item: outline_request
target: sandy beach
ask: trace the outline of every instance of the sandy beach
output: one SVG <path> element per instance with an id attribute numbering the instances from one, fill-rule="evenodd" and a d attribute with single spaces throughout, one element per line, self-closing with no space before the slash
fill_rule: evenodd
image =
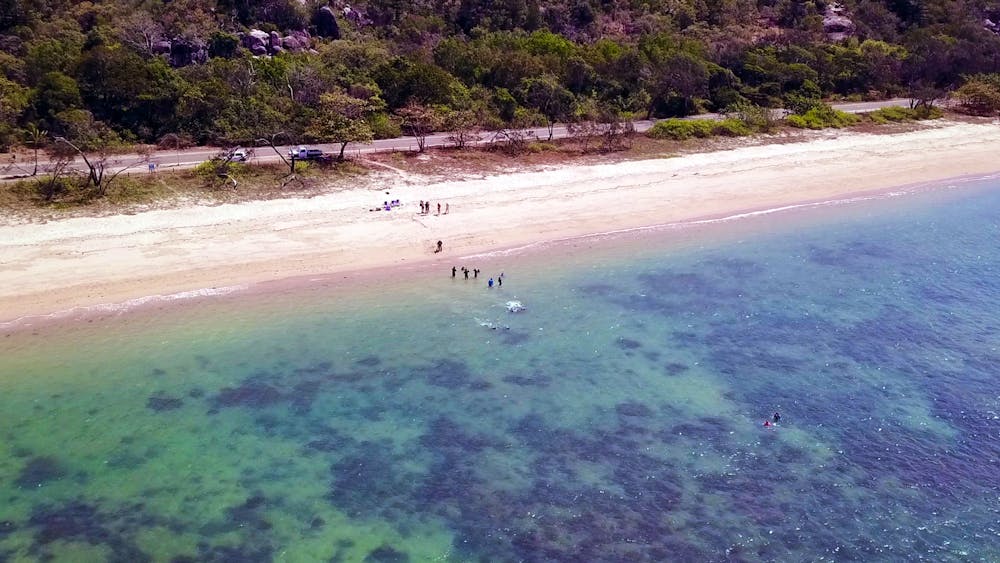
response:
<path id="1" fill-rule="evenodd" d="M 566 237 L 739 213 L 969 175 L 985 175 L 1000 170 L 1000 129 L 997 125 L 945 122 L 917 131 L 887 135 L 839 132 L 806 142 L 752 146 L 671 158 L 563 168 L 433 183 L 412 177 L 389 177 L 379 190 L 368 186 L 306 199 L 287 199 L 214 206 L 194 206 L 107 217 L 80 217 L 37 223 L 10 220 L 0 225 L 0 322 L 152 296 L 236 286 L 303 275 L 348 272 L 435 260 L 450 264 L 456 257 Z M 389 212 L 368 210 L 389 199 L 400 199 L 404 205 Z M 430 215 L 419 214 L 418 200 L 433 201 Z M 448 214 L 436 215 L 438 202 L 451 208 Z M 442 254 L 433 253 L 438 239 L 445 243 Z"/>

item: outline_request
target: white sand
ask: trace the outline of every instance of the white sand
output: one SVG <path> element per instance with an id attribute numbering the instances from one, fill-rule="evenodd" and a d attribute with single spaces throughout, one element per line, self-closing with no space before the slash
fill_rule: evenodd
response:
<path id="1" fill-rule="evenodd" d="M 0 225 L 0 321 L 105 303 L 319 273 L 344 272 L 478 252 L 565 237 L 761 209 L 967 175 L 980 175 L 1000 171 L 1000 126 L 943 122 L 938 127 L 893 135 L 846 133 L 807 142 L 758 146 L 672 158 L 607 165 L 569 166 L 549 171 L 511 174 L 481 179 L 428 184 L 405 182 L 376 191 L 361 188 L 309 199 L 287 199 L 218 206 L 198 206 L 108 217 L 73 218 L 40 224 Z M 418 215 L 418 199 L 451 204 L 449 215 Z M 390 212 L 368 212 L 368 207 L 399 197 L 406 205 Z M 437 240 L 445 241 L 445 253 L 436 256 L 432 249 Z"/>

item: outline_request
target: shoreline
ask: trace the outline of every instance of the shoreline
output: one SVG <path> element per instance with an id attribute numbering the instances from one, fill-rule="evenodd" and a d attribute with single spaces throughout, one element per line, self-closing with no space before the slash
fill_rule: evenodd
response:
<path id="1" fill-rule="evenodd" d="M 757 145 L 672 158 L 557 168 L 456 181 L 415 183 L 403 180 L 376 190 L 360 188 L 299 200 L 276 200 L 152 211 L 130 215 L 73 218 L 46 223 L 0 226 L 0 327 L 17 329 L 35 319 L 71 318 L 91 311 L 139 307 L 148 301 L 159 302 L 242 289 L 259 284 L 316 275 L 362 282 L 370 272 L 409 266 L 420 268 L 473 256 L 495 256 L 541 245 L 617 233 L 730 220 L 893 191 L 987 176 L 1000 168 L 992 159 L 1000 147 L 1000 130 L 994 125 L 948 123 L 922 130 L 889 135 L 842 132 L 839 136 L 795 143 Z M 450 205 L 448 215 L 417 214 L 419 198 Z M 403 199 L 404 207 L 388 212 L 366 211 L 384 199 Z M 432 253 L 435 240 L 446 242 L 442 256 Z"/>

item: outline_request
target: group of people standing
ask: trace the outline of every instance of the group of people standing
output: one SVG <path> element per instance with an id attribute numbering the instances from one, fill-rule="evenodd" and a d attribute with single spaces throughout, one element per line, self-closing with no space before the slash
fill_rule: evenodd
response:
<path id="1" fill-rule="evenodd" d="M 463 273 L 464 279 L 468 280 L 471 272 L 474 279 L 478 279 L 479 269 L 471 269 L 471 270 L 464 266 L 460 269 L 454 266 L 453 265 L 451 273 L 453 278 L 456 278 L 459 270 Z M 504 275 L 503 271 L 496 279 L 496 281 L 491 277 L 488 281 L 488 287 L 492 288 L 496 282 L 497 286 L 502 286 Z"/>
<path id="2" fill-rule="evenodd" d="M 431 211 L 431 202 L 421 200 L 420 203 L 421 210 L 421 214 L 429 214 Z M 442 208 L 441 203 L 436 203 L 436 214 L 438 215 L 442 214 Z M 450 210 L 450 204 L 445 203 L 444 214 L 448 214 Z"/>

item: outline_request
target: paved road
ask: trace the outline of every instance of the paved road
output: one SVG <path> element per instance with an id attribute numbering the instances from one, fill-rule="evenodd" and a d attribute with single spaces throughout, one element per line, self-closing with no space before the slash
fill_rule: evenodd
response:
<path id="1" fill-rule="evenodd" d="M 220 154 L 221 148 L 198 147 L 179 151 L 163 150 L 156 151 L 149 157 L 133 154 L 118 155 L 112 158 L 109 169 L 114 170 L 130 168 L 138 172 L 146 170 L 151 161 L 158 169 L 173 170 L 192 168 Z M 365 144 L 348 144 L 345 154 L 352 156 L 359 156 L 376 152 L 408 151 L 417 149 L 418 143 L 416 137 L 399 137 L 401 138 L 379 140 Z M 883 101 L 833 104 L 835 109 L 852 113 L 864 113 L 887 107 L 909 107 L 911 101 L 902 97 Z M 10 180 L 30 173 L 34 164 L 23 162 L 14 165 L 0 164 L 0 180 Z M 279 163 L 282 159 L 269 147 L 255 147 L 252 162 L 259 163 Z M 451 146 L 450 133 L 437 133 L 426 137 L 426 147 Z M 340 145 L 316 144 L 308 147 L 318 148 L 327 153 L 339 154 Z M 553 138 L 565 138 L 570 135 L 565 125 L 556 125 L 553 130 Z M 649 129 L 655 121 L 643 120 L 634 122 L 635 130 L 641 133 Z M 541 139 L 548 139 L 548 128 L 541 127 L 530 130 L 533 135 Z M 703 114 L 683 119 L 720 119 L 719 114 Z M 39 173 L 47 172 L 52 165 L 48 160 L 39 161 Z M 82 162 L 75 162 L 70 166 L 78 171 L 86 170 Z M 493 134 L 484 134 L 481 144 L 493 142 Z M 278 146 L 279 151 L 286 155 L 291 146 Z"/>

